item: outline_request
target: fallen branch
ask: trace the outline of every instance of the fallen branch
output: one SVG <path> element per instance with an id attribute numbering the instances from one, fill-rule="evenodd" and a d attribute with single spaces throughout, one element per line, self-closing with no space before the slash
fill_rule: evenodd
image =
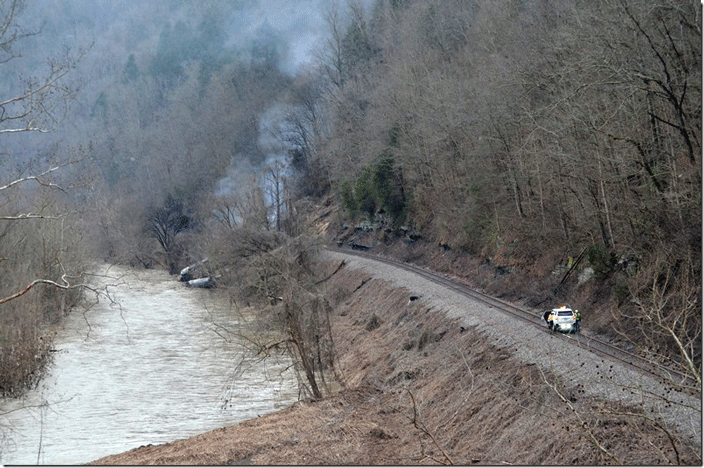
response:
<path id="1" fill-rule="evenodd" d="M 572 411 L 579 421 L 581 426 L 585 429 L 588 437 L 593 444 L 606 455 L 613 460 L 619 465 L 623 464 L 617 457 L 606 449 L 599 441 L 593 433 L 586 422 L 581 416 L 577 410 L 566 397 L 565 398 L 558 389 L 556 384 L 548 382 L 547 378 L 543 371 L 539 368 L 541 374 L 545 383 L 549 386 L 568 407 Z"/>
<path id="2" fill-rule="evenodd" d="M 641 418 L 647 421 L 665 433 L 670 443 L 675 455 L 676 461 L 675 465 L 681 465 L 682 462 L 677 443 L 678 440 L 672 432 L 660 421 L 654 418 L 649 417 L 644 414 L 640 414 L 626 411 L 624 412 L 607 412 L 606 415 L 616 415 Z"/>
<path id="3" fill-rule="evenodd" d="M 413 415 L 412 422 L 415 427 L 430 437 L 434 444 L 437 448 L 442 454 L 450 465 L 454 465 L 454 463 L 447 453 L 445 452 L 437 441 L 433 434 L 423 425 L 418 421 L 418 412 L 416 402 L 414 396 L 411 391 L 407 388 L 404 389 L 409 393 L 413 404 Z"/>
<path id="4" fill-rule="evenodd" d="M 320 280 L 315 283 L 317 285 L 322 283 L 328 280 L 332 277 L 338 272 L 345 266 L 346 262 L 345 260 L 342 260 L 334 272 L 333 272 L 325 278 Z"/>

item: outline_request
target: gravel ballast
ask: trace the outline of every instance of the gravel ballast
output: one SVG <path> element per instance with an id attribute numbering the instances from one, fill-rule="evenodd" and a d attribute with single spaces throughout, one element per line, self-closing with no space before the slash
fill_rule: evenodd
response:
<path id="1" fill-rule="evenodd" d="M 558 335 L 547 332 L 547 329 L 524 325 L 512 317 L 478 302 L 473 301 L 459 293 L 413 273 L 372 259 L 330 251 L 328 255 L 335 261 L 345 260 L 349 268 L 363 270 L 373 277 L 410 290 L 430 306 L 446 313 L 448 318 L 459 318 L 465 326 L 477 326 L 480 331 L 493 339 L 496 346 L 506 349 L 512 349 L 514 357 L 526 364 L 539 366 L 543 369 L 561 377 L 566 386 L 578 389 L 584 395 L 647 408 L 653 417 L 660 418 L 676 428 L 678 432 L 701 450 L 701 427 L 702 423 L 701 398 L 675 391 L 655 378 L 615 361 L 610 361 L 570 342 L 570 335 Z M 589 330 L 582 330 L 585 335 L 589 335 Z"/>

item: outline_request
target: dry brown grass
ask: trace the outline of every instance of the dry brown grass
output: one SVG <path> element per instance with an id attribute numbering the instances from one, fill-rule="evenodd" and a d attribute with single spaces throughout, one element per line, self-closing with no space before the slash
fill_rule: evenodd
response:
<path id="1" fill-rule="evenodd" d="M 97 461 L 102 464 L 223 464 L 227 463 L 276 464 L 351 464 L 358 465 L 463 464 L 597 465 L 617 463 L 608 453 L 624 464 L 665 464 L 677 461 L 665 433 L 641 418 L 619 415 L 631 410 L 582 396 L 579 390 L 566 387 L 553 376 L 513 359 L 511 348 L 497 348 L 476 330 L 448 320 L 442 311 L 431 309 L 420 300 L 409 302 L 409 291 L 389 287 L 386 282 L 370 278 L 365 272 L 342 269 L 327 284 L 327 290 L 334 298 L 333 333 L 340 369 L 345 378 L 345 390 L 321 401 L 303 401 L 284 410 L 237 425 L 159 447 L 147 447 Z M 680 463 L 696 462 L 695 454 L 682 452 Z M 594 439 L 604 443 L 607 452 L 594 445 Z M 557 393 L 566 395 L 568 406 Z"/>

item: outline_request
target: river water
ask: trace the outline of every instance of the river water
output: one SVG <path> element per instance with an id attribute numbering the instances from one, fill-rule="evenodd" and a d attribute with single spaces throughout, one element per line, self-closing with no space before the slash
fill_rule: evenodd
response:
<path id="1" fill-rule="evenodd" d="M 248 351 L 245 340 L 238 340 L 236 336 L 248 324 L 217 290 L 189 289 L 162 271 L 137 271 L 112 267 L 100 272 L 108 275 L 95 280 L 96 285 L 107 286 L 116 304 L 104 298 L 89 308 L 73 310 L 55 340 L 54 363 L 40 385 L 23 399 L 0 400 L 0 464 L 79 464 L 148 444 L 160 444 L 184 438 L 271 412 L 293 403 L 298 395 L 295 377 L 285 356 L 261 361 Z"/>

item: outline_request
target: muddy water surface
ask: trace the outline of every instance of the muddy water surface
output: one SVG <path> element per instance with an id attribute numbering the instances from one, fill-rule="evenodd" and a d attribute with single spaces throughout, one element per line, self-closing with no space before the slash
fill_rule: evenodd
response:
<path id="1" fill-rule="evenodd" d="M 284 357 L 259 363 L 235 337 L 243 323 L 225 298 L 215 290 L 188 289 L 164 272 L 112 268 L 106 271 L 110 278 L 96 279 L 96 283 L 107 284 L 117 304 L 103 299 L 85 311 L 76 309 L 69 317 L 55 341 L 54 365 L 39 387 L 22 400 L 0 400 L 0 464 L 79 464 L 144 445 L 165 443 L 252 418 L 290 404 L 298 397 L 295 379 Z"/>

